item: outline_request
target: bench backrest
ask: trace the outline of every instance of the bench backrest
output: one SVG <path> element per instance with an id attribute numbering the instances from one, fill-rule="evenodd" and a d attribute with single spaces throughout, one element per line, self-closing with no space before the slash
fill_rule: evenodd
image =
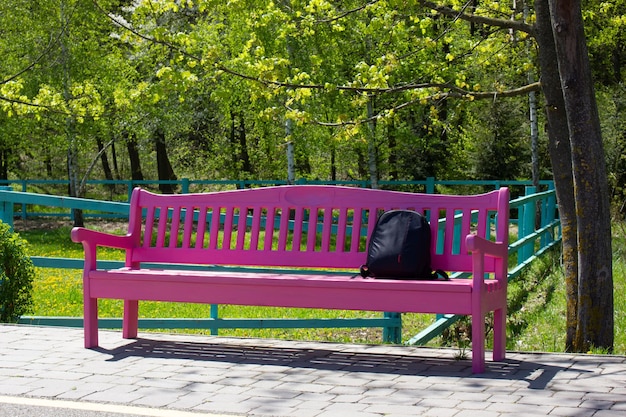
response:
<path id="1" fill-rule="evenodd" d="M 411 193 L 336 186 L 297 185 L 196 194 L 159 195 L 137 188 L 132 192 L 129 231 L 135 240 L 135 248 L 127 253 L 127 266 L 133 266 L 140 262 L 184 263 L 199 264 L 358 269 L 366 260 L 366 238 L 371 234 L 377 218 L 383 211 L 394 209 L 413 209 L 427 216 L 432 230 L 432 263 L 434 268 L 463 272 L 472 270 L 471 260 L 465 245 L 465 236 L 474 232 L 493 241 L 508 243 L 508 214 L 509 194 L 506 188 L 484 194 L 469 196 L 457 196 Z M 485 271 L 494 271 L 493 261 L 485 264 Z"/>

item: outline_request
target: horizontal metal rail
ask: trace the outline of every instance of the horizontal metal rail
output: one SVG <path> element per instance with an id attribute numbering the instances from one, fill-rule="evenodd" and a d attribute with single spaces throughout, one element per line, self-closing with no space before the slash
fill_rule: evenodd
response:
<path id="1" fill-rule="evenodd" d="M 309 319 L 263 318 L 255 319 L 239 318 L 241 319 L 226 318 L 139 318 L 139 328 L 146 329 L 195 329 L 208 330 L 215 332 L 220 329 L 284 329 L 307 328 L 352 328 L 375 327 L 392 327 L 401 326 L 401 317 L 384 317 L 380 318 L 339 318 L 321 319 L 317 318 Z M 36 317 L 24 317 L 20 319 L 19 324 L 72 327 L 83 327 L 83 318 L 77 317 L 48 317 L 38 316 Z M 99 328 L 118 329 L 122 327 L 122 319 L 116 318 L 98 318 Z"/>
<path id="2" fill-rule="evenodd" d="M 98 194 L 102 194 L 103 190 L 110 191 L 112 200 L 122 200 L 129 201 L 133 188 L 138 186 L 155 189 L 160 185 L 168 185 L 176 187 L 180 193 L 200 192 L 209 190 L 228 189 L 239 189 L 279 185 L 285 185 L 289 182 L 282 180 L 196 180 L 184 178 L 179 180 L 87 180 L 85 185 L 93 187 Z M 380 187 L 391 189 L 404 189 L 423 192 L 431 194 L 436 192 L 438 187 L 470 187 L 474 189 L 497 189 L 504 185 L 521 189 L 532 184 L 532 181 L 506 180 L 438 180 L 431 176 L 423 180 L 389 181 L 379 180 Z M 64 192 L 69 184 L 68 180 L 14 179 L 10 180 L 0 180 L 0 187 L 11 188 L 25 192 L 34 190 L 49 189 Z M 39 212 L 26 206 L 46 206 L 47 204 L 35 201 L 23 202 L 18 215 L 23 219 L 42 216 L 72 218 L 72 212 Z M 371 182 L 366 180 L 335 181 L 299 179 L 294 184 L 340 185 L 366 188 L 371 186 Z M 123 213 L 113 211 L 106 213 L 86 213 L 85 217 L 123 218 Z M 553 182 L 549 180 L 543 180 L 539 182 L 539 187 L 551 189 Z M 122 192 L 111 191 L 119 187 L 124 188 Z M 59 206 L 66 208 L 82 208 L 70 206 Z"/>

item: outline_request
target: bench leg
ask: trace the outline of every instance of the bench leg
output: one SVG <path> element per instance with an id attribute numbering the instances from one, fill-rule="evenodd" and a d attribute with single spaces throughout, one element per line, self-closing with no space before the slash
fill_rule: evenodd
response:
<path id="1" fill-rule="evenodd" d="M 85 348 L 92 348 L 98 346 L 98 302 L 97 298 L 92 298 L 85 296 L 84 299 L 84 318 L 83 322 L 84 332 L 84 344 Z"/>
<path id="2" fill-rule="evenodd" d="M 507 311 L 505 307 L 494 311 L 494 338 L 493 361 L 501 361 L 505 359 L 506 353 L 506 317 Z"/>
<path id="3" fill-rule="evenodd" d="M 483 313 L 478 314 L 476 313 L 472 315 L 472 373 L 483 373 L 485 369 L 485 317 Z"/>
<path id="4" fill-rule="evenodd" d="M 138 300 L 124 300 L 123 332 L 123 338 L 128 339 L 136 338 L 138 330 Z"/>

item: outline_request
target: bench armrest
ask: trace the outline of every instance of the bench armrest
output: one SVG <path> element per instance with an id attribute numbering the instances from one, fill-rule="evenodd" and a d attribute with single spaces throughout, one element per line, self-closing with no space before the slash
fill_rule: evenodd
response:
<path id="1" fill-rule="evenodd" d="M 84 271 L 95 270 L 97 263 L 97 246 L 107 247 L 128 250 L 134 248 L 134 236 L 129 234 L 125 235 L 116 235 L 84 228 L 82 227 L 74 227 L 71 231 L 71 240 L 77 243 L 82 243 L 84 250 L 85 261 L 84 266 Z"/>
<path id="2" fill-rule="evenodd" d="M 74 242 L 86 244 L 95 246 L 99 246 L 122 249 L 129 249 L 133 247 L 133 240 L 131 235 L 116 235 L 84 228 L 82 227 L 74 227 L 71 231 L 71 240 Z"/>
<path id="3" fill-rule="evenodd" d="M 506 285 L 507 278 L 508 256 L 508 245 L 501 242 L 494 242 L 473 234 L 466 237 L 466 243 L 467 249 L 472 253 L 472 262 L 474 286 L 476 288 L 484 284 L 484 267 L 485 257 L 499 258 L 495 261 L 500 265 L 497 269 L 495 275 L 495 279 Z"/>
<path id="4" fill-rule="evenodd" d="M 502 258 L 508 257 L 508 248 L 506 244 L 491 241 L 481 237 L 477 235 L 471 234 L 466 237 L 466 245 L 469 251 L 473 253 L 477 252 L 488 256 Z"/>

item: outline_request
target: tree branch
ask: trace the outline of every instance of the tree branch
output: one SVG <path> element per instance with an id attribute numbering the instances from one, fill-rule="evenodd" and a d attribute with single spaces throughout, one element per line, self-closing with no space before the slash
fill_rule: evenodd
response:
<path id="1" fill-rule="evenodd" d="M 79 185 L 80 195 L 85 191 L 87 181 L 98 160 L 101 156 L 110 146 L 114 144 L 116 138 L 113 138 L 100 149 L 96 156 L 92 160 L 90 164 L 85 173 L 80 181 Z"/>
<path id="2" fill-rule="evenodd" d="M 316 23 L 330 23 L 341 19 L 353 13 L 363 10 L 372 5 L 376 4 L 380 0 L 373 0 L 361 6 L 357 7 L 356 8 L 344 11 L 337 15 L 326 19 L 317 20 Z"/>
<path id="3" fill-rule="evenodd" d="M 60 38 L 65 31 L 65 26 L 60 32 L 56 38 L 52 39 L 49 43 L 40 54 L 39 56 L 26 66 L 14 74 L 5 79 L 0 80 L 0 85 L 8 83 L 16 79 L 33 68 L 52 50 L 53 46 L 57 44 Z"/>
<path id="4" fill-rule="evenodd" d="M 485 25 L 515 30 L 526 33 L 534 37 L 534 27 L 523 22 L 513 20 L 493 18 L 472 14 L 468 14 L 464 12 L 465 8 L 460 11 L 455 10 L 449 7 L 440 5 L 426 0 L 420 0 L 419 2 L 422 6 L 430 8 L 443 15 L 457 19 Z"/>
<path id="5" fill-rule="evenodd" d="M 452 85 L 443 84 L 440 86 L 445 86 L 452 91 L 438 93 L 428 96 L 406 102 L 389 109 L 385 109 L 386 112 L 396 112 L 402 110 L 415 104 L 425 102 L 423 101 L 443 100 L 455 98 L 492 99 L 514 97 L 527 94 L 530 92 L 541 90 L 541 82 L 537 82 L 518 88 L 499 92 L 495 91 L 489 92 L 473 92 L 461 89 Z M 380 113 L 369 118 L 361 120 L 332 123 L 315 120 L 314 123 L 321 126 L 332 127 L 353 126 L 374 121 L 380 118 Z"/>
<path id="6" fill-rule="evenodd" d="M 22 105 L 31 107 L 40 108 L 44 109 L 52 113 L 67 115 L 69 113 L 62 111 L 56 110 L 51 106 L 39 104 L 34 103 L 2 96 L 0 96 L 0 101 L 3 101 L 18 105 Z"/>

